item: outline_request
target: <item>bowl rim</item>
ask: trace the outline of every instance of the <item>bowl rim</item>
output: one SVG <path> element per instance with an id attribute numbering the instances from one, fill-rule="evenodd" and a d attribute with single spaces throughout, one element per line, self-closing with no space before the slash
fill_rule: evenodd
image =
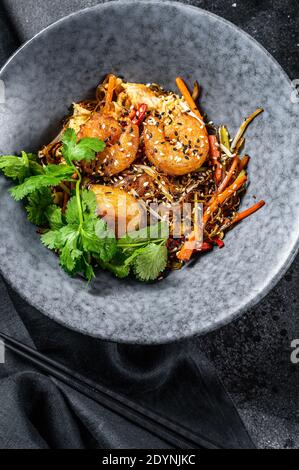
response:
<path id="1" fill-rule="evenodd" d="M 284 258 L 273 270 L 274 274 L 266 285 L 253 296 L 243 303 L 243 305 L 229 315 L 203 328 L 199 331 L 190 331 L 186 334 L 182 333 L 180 337 L 174 334 L 172 336 L 153 338 L 149 341 L 144 338 L 129 337 L 125 339 L 113 333 L 111 338 L 97 333 L 93 334 L 85 329 L 74 326 L 65 321 L 56 318 L 51 313 L 47 312 L 19 290 L 15 290 L 25 301 L 49 318 L 55 321 L 63 326 L 80 333 L 106 341 L 127 344 L 154 345 L 161 344 L 166 344 L 178 341 L 182 341 L 197 336 L 202 336 L 230 323 L 236 320 L 245 313 L 250 311 L 262 301 L 277 284 L 288 270 L 295 258 L 299 249 L 299 227 L 298 225 L 297 235 Z M 234 29 L 252 43 L 270 59 L 279 73 L 283 75 L 292 88 L 292 83 L 291 79 L 276 59 L 270 53 L 267 49 L 248 33 L 230 21 L 209 11 L 199 7 L 182 3 L 177 1 L 167 0 L 112 0 L 106 3 L 99 4 L 81 9 L 71 13 L 57 20 L 41 30 L 19 47 L 16 50 L 8 59 L 0 69 L 0 78 L 10 64 L 19 53 L 26 48 L 34 41 L 52 29 L 74 17 L 78 17 L 92 11 L 110 8 L 110 5 L 156 5 L 160 7 L 167 6 L 175 7 L 184 10 L 191 10 L 216 20 Z M 3 268 L 0 262 L 0 273 L 13 290 L 14 288 L 13 281 L 3 272 Z"/>

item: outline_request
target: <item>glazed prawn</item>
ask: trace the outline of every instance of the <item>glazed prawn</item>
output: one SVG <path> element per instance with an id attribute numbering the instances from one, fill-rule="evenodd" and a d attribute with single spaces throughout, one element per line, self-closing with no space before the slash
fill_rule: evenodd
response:
<path id="1" fill-rule="evenodd" d="M 146 219 L 146 212 L 140 201 L 125 191 L 114 187 L 95 184 L 90 186 L 89 190 L 93 191 L 96 196 L 97 204 L 97 212 L 99 216 L 105 220 L 110 228 L 120 237 L 129 232 L 140 228 Z"/>
<path id="2" fill-rule="evenodd" d="M 139 127 L 131 122 L 128 118 L 124 118 L 120 121 L 105 112 L 94 112 L 89 120 L 81 127 L 77 137 L 79 140 L 86 137 L 93 137 L 98 138 L 106 143 L 106 147 L 104 151 L 98 155 L 97 165 L 102 165 L 105 176 L 112 176 L 122 172 L 130 166 L 134 161 L 137 155 L 139 144 Z"/>
<path id="3" fill-rule="evenodd" d="M 207 132 L 205 126 L 201 121 L 187 113 L 180 113 L 176 117 L 168 120 L 151 115 L 144 123 L 145 133 L 144 146 L 145 144 L 145 153 L 149 161 L 165 174 L 172 176 L 178 176 L 187 174 L 195 171 L 199 169 L 207 158 L 209 153 L 209 144 Z"/>
<path id="4" fill-rule="evenodd" d="M 209 144 L 207 131 L 201 115 L 195 108 L 195 104 L 189 98 L 185 89 L 182 98 L 173 93 L 166 93 L 161 89 L 152 89 L 146 85 L 131 83 L 126 83 L 123 86 L 128 97 L 131 103 L 134 108 L 142 103 L 146 105 L 150 114 L 144 122 L 144 144 L 145 154 L 149 161 L 165 174 L 172 176 L 181 176 L 195 171 L 199 169 L 207 158 L 209 151 Z M 179 89 L 181 90 L 181 84 L 178 80 Z"/>

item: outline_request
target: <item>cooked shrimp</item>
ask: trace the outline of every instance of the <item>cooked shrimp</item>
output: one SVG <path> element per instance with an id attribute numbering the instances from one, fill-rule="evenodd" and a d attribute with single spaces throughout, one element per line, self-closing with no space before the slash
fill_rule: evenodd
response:
<path id="1" fill-rule="evenodd" d="M 118 120 L 106 113 L 95 112 L 92 116 L 80 129 L 78 135 L 78 139 L 89 137 L 96 137 L 106 142 L 106 148 L 98 157 L 98 164 L 103 165 L 103 169 L 106 176 L 111 176 L 119 173 L 128 168 L 134 161 L 137 155 L 139 144 L 139 130 L 138 126 L 132 123 L 129 119 L 125 118 L 120 123 Z"/>
<path id="2" fill-rule="evenodd" d="M 158 109 L 161 103 L 161 98 L 156 92 L 152 90 L 144 84 L 132 83 L 123 83 L 123 87 L 126 93 L 129 98 L 132 105 L 136 107 L 142 103 L 146 104 L 149 110 Z"/>
<path id="3" fill-rule="evenodd" d="M 199 169 L 207 158 L 209 151 L 209 145 L 207 132 L 205 126 L 197 118 L 185 113 L 181 113 L 172 119 L 161 119 L 152 115 L 145 121 L 145 153 L 147 157 L 159 170 L 168 175 L 175 176 L 184 175 L 195 171 Z"/>
<path id="4" fill-rule="evenodd" d="M 109 186 L 95 184 L 89 188 L 95 193 L 97 202 L 97 211 L 99 216 L 103 218 L 119 238 L 126 233 L 140 228 L 144 219 L 146 220 L 146 212 L 143 206 L 132 195 L 121 189 Z"/>
<path id="5" fill-rule="evenodd" d="M 165 114 L 171 112 L 175 116 L 183 112 L 189 111 L 190 109 L 184 99 L 173 93 L 166 93 L 158 89 L 153 89 L 146 85 L 135 83 L 124 83 L 123 86 L 130 105 L 137 109 L 140 104 L 145 104 L 148 110 L 156 112 L 160 114 Z"/>

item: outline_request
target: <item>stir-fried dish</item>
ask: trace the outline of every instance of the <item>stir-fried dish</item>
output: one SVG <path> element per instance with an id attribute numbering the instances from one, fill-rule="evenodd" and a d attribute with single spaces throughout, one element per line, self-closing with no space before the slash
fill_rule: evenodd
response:
<path id="1" fill-rule="evenodd" d="M 141 281 L 161 279 L 171 270 L 179 269 L 197 254 L 212 250 L 215 245 L 222 249 L 225 232 L 263 206 L 265 201 L 260 201 L 247 209 L 239 211 L 241 199 L 246 189 L 249 155 L 240 156 L 245 142 L 244 133 L 249 123 L 264 110 L 259 108 L 243 122 L 233 140 L 224 124 L 218 127 L 202 115 L 197 106 L 201 89 L 196 81 L 191 93 L 180 77 L 176 81 L 180 94 L 168 91 L 156 84 L 128 83 L 111 74 L 97 87 L 94 99 L 74 104 L 71 113 L 58 136 L 36 154 L 22 152 L 20 156 L 0 156 L 0 168 L 5 176 L 15 181 L 16 185 L 9 190 L 16 200 L 24 200 L 29 220 L 38 226 L 38 232 L 44 245 L 58 254 L 61 267 L 71 275 L 82 274 L 89 280 L 93 279 L 96 266 L 108 270 L 121 279 L 131 274 Z"/>

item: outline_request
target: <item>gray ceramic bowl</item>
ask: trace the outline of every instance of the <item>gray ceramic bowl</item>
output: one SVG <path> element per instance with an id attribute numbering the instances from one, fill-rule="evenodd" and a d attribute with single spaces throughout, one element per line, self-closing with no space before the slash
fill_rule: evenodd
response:
<path id="1" fill-rule="evenodd" d="M 295 255 L 298 243 L 299 214 L 298 161 L 295 153 L 298 141 L 298 105 L 291 102 L 292 85 L 281 68 L 263 48 L 235 26 L 205 11 L 173 2 L 137 2 L 124 1 L 109 3 L 71 15 L 46 29 L 21 48 L 6 65 L 0 75 L 6 86 L 6 103 L 0 106 L 0 154 L 36 149 L 55 135 L 70 104 L 89 95 L 106 73 L 113 72 L 133 81 L 162 83 L 165 87 L 175 89 L 175 76 L 182 75 L 190 84 L 197 78 L 203 88 L 202 107 L 216 123 L 225 123 L 235 132 L 241 120 L 260 105 L 267 111 L 249 128 L 246 151 L 253 156 L 250 166 L 250 185 L 243 203 L 245 208 L 253 203 L 253 196 L 267 200 L 266 207 L 227 235 L 225 248 L 205 256 L 193 267 L 174 273 L 162 282 L 150 285 L 129 281 L 119 281 L 106 272 L 100 273 L 94 283 L 88 287 L 80 278 L 71 279 L 59 268 L 56 256 L 42 246 L 35 229 L 26 219 L 22 205 L 13 202 L 7 192 L 9 184 L 2 176 L 0 180 L 1 201 L 0 220 L 0 266 L 5 278 L 25 299 L 49 317 L 83 333 L 110 340 L 137 343 L 162 343 L 205 332 L 232 320 L 264 297 L 283 274 Z"/>

